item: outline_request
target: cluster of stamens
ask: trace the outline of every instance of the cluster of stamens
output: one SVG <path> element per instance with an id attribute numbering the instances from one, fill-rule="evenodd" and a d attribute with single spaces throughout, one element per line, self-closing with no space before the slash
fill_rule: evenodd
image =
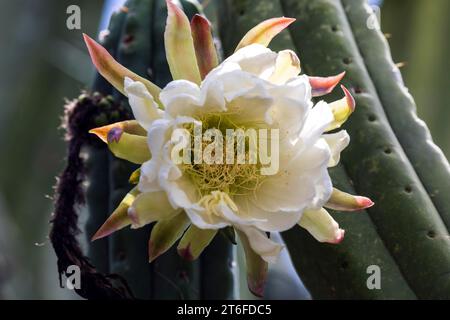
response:
<path id="1" fill-rule="evenodd" d="M 210 194 L 215 191 L 225 192 L 230 195 L 246 195 L 255 191 L 262 182 L 264 177 L 260 172 L 261 166 L 258 162 L 254 163 L 250 162 L 249 142 L 245 140 L 245 159 L 244 163 L 237 162 L 238 143 L 237 138 L 234 142 L 234 159 L 233 163 L 222 162 L 209 164 L 204 161 L 200 163 L 192 163 L 182 165 L 183 172 L 191 179 L 198 192 L 202 197 Z M 209 129 L 218 129 L 225 135 L 226 129 L 246 129 L 236 125 L 230 121 L 223 115 L 210 115 L 202 120 L 202 133 Z M 202 140 L 202 150 L 212 142 Z M 190 125 L 185 127 L 191 134 L 194 131 L 193 126 Z M 222 146 L 224 156 L 227 152 L 225 143 Z M 192 151 L 194 148 L 194 143 L 192 140 Z"/>

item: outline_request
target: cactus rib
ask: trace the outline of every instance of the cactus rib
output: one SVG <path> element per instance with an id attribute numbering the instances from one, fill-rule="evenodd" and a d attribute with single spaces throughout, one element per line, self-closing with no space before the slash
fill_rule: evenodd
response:
<path id="1" fill-rule="evenodd" d="M 383 34 L 376 28 L 357 28 L 372 18 L 370 9 L 364 2 L 343 0 L 350 24 L 355 31 L 354 35 L 360 51 L 364 58 L 365 64 L 371 77 L 390 124 L 416 172 L 445 223 L 450 231 L 450 198 L 448 194 L 450 187 L 450 166 L 442 151 L 434 145 L 429 131 L 425 124 L 417 116 L 415 102 L 399 77 L 399 70 L 392 60 L 389 47 Z"/>

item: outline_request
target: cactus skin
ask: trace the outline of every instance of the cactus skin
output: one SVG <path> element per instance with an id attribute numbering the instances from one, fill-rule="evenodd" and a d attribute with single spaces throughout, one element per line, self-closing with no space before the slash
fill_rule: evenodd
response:
<path id="1" fill-rule="evenodd" d="M 234 256 L 235 247 L 231 244 L 230 240 L 220 233 L 218 233 L 213 240 L 204 251 L 200 257 L 201 279 L 200 286 L 202 299 L 215 300 L 232 300 L 235 298 L 234 277 L 233 270 L 235 261 Z"/>
<path id="2" fill-rule="evenodd" d="M 397 81 L 396 75 L 399 71 L 392 61 L 388 44 L 383 34 L 374 29 L 362 28 L 354 32 L 359 49 L 365 60 L 367 67 L 392 128 L 416 172 L 445 223 L 450 230 L 450 198 L 448 194 L 450 187 L 450 166 L 442 151 L 433 144 L 431 136 L 428 130 L 421 120 L 416 116 L 416 107 L 414 101 L 401 81 Z M 355 26 L 362 25 L 368 20 L 369 14 L 362 2 L 353 3 L 352 1 L 343 0 L 343 5 L 347 8 L 353 8 L 346 13 L 350 24 Z M 394 74 L 390 77 L 386 77 L 390 74 Z"/>
<path id="3" fill-rule="evenodd" d="M 314 1 L 298 0 L 266 1 L 240 0 L 226 0 L 222 26 L 220 31 L 226 53 L 232 51 L 242 35 L 257 21 L 271 17 L 283 15 L 298 18 L 290 28 L 291 40 L 284 38 L 271 48 L 279 50 L 279 43 L 285 48 L 297 49 L 305 73 L 322 76 L 347 71 L 344 84 L 353 89 L 357 103 L 357 110 L 345 126 L 352 138 L 351 144 L 343 154 L 340 166 L 332 170 L 331 174 L 336 185 L 346 191 L 367 195 L 376 202 L 375 206 L 361 213 L 335 213 L 335 217 L 347 232 L 345 241 L 337 246 L 317 243 L 303 230 L 296 227 L 283 235 L 298 271 L 314 298 L 412 299 L 416 298 L 450 298 L 450 292 L 450 243 L 447 229 L 444 223 L 448 221 L 448 199 L 444 199 L 450 190 L 448 164 L 430 140 L 429 135 L 415 115 L 412 100 L 401 85 L 393 80 L 392 65 L 387 47 L 381 40 L 380 32 L 366 28 L 367 14 L 362 0 L 343 1 L 347 10 L 347 14 L 341 1 L 319 0 Z M 368 290 L 366 286 L 366 268 L 373 263 L 380 266 L 382 279 L 381 290 Z M 423 161 L 430 156 L 430 164 Z"/>
<path id="4" fill-rule="evenodd" d="M 230 276 L 229 263 L 219 267 L 202 261 L 186 262 L 179 256 L 175 246 L 151 264 L 148 263 L 148 242 L 151 226 L 136 230 L 125 229 L 90 245 L 90 255 L 92 260 L 101 264 L 103 268 L 109 267 L 109 272 L 124 276 L 136 297 L 143 299 L 189 299 L 210 298 L 202 294 L 216 294 L 212 297 L 222 297 L 233 298 L 233 280 Z M 114 15 L 109 26 L 110 33 L 105 37 L 103 45 L 121 64 L 142 76 L 150 79 L 163 88 L 171 79 L 164 51 L 164 32 L 167 14 L 165 0 L 129 0 L 124 6 L 128 9 Z M 130 175 L 137 167 L 110 154 L 106 148 L 90 152 L 95 155 L 89 164 L 92 169 L 88 176 L 93 180 L 102 177 L 102 181 L 108 184 L 97 187 L 109 189 L 96 194 L 92 187 L 88 203 L 90 215 L 87 231 L 89 238 L 105 220 L 109 213 L 113 211 L 123 197 L 132 187 L 128 181 Z M 108 85 L 102 77 L 97 77 L 93 89 L 104 94 L 112 93 L 115 99 L 129 108 L 126 98 Z M 221 258 L 220 263 L 233 258 L 230 242 L 220 245 Z M 186 6 L 186 13 L 190 17 L 199 12 L 193 0 L 181 0 L 181 4 Z M 105 203 L 110 205 L 105 216 Z M 207 280 L 202 279 L 203 274 L 207 274 Z M 216 258 L 206 258 L 207 262 Z M 95 249 L 101 244 L 101 249 Z M 107 248 L 109 253 L 104 253 Z"/>
<path id="5" fill-rule="evenodd" d="M 297 268 L 302 279 L 315 298 L 328 299 L 416 299 L 416 296 L 407 283 L 399 268 L 378 234 L 375 226 L 367 212 L 367 211 L 357 213 L 339 212 L 333 212 L 333 216 L 346 231 L 345 239 L 341 244 L 337 245 L 324 244 L 317 241 L 305 230 L 296 227 L 282 234 L 288 246 L 294 264 Z M 343 167 L 339 166 L 332 171 L 331 175 L 336 187 L 346 192 L 355 193 L 350 181 Z M 369 276 L 366 272 L 367 267 L 375 264 L 380 266 L 382 275 L 382 285 L 381 290 L 367 290 L 366 281 Z"/>

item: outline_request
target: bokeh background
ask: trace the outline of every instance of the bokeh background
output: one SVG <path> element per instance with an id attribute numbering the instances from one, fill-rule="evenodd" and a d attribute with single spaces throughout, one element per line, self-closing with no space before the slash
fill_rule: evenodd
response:
<path id="1" fill-rule="evenodd" d="M 82 40 L 81 31 L 95 36 L 106 26 L 110 13 L 121 4 L 123 0 L 39 0 L 20 0 L 12 1 L 0 0 L 0 137 L 0 299 L 67 299 L 76 298 L 71 291 L 59 288 L 54 255 L 47 237 L 52 209 L 51 197 L 56 174 L 63 168 L 65 160 L 65 147 L 59 126 L 65 98 L 74 98 L 91 82 L 94 72 Z M 448 159 L 450 155 L 450 72 L 448 62 L 450 54 L 450 19 L 450 0 L 385 0 L 370 2 L 381 6 L 380 16 L 382 29 L 389 41 L 394 59 L 400 65 L 404 80 L 416 100 L 418 114 L 430 127 L 435 143 L 441 147 Z M 82 30 L 68 30 L 66 26 L 66 8 L 74 3 L 81 8 Z"/>

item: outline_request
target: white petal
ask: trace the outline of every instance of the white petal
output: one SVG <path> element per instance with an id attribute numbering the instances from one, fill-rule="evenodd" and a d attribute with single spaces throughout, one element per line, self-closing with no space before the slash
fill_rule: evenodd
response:
<path id="1" fill-rule="evenodd" d="M 177 116 L 191 116 L 195 115 L 196 111 L 201 104 L 201 94 L 200 87 L 196 84 L 192 82 L 185 80 L 177 80 L 171 82 L 161 91 L 160 96 L 160 101 L 164 104 L 165 108 L 166 114 L 171 116 L 173 119 Z"/>
<path id="2" fill-rule="evenodd" d="M 273 100 L 262 84 L 255 83 L 255 85 L 250 89 L 244 92 L 240 92 L 239 95 L 234 96 L 232 100 L 228 102 L 227 110 L 228 108 L 227 120 L 229 120 L 236 125 L 246 127 L 247 125 L 250 127 L 259 125 L 265 127 L 273 122 L 270 110 L 273 104 Z"/>
<path id="3" fill-rule="evenodd" d="M 311 110 L 313 104 L 311 100 L 312 98 L 311 87 L 308 76 L 303 75 L 293 78 L 283 85 L 278 87 L 283 89 L 283 95 L 292 99 L 294 99 L 300 102 L 308 101 Z"/>
<path id="4" fill-rule="evenodd" d="M 164 164 L 160 170 L 159 175 L 159 182 L 162 187 L 166 192 L 170 203 L 175 207 L 187 208 L 190 207 L 199 200 L 199 196 L 194 185 L 192 183 L 187 177 L 183 176 L 175 180 L 168 180 L 168 174 L 170 171 L 170 165 Z"/>
<path id="5" fill-rule="evenodd" d="M 158 160 L 154 158 L 142 164 L 141 168 L 141 172 L 138 185 L 138 190 L 141 192 L 154 192 L 162 190 L 157 179 L 157 174 L 160 164 Z"/>
<path id="6" fill-rule="evenodd" d="M 248 95 L 257 96 L 267 96 L 266 87 L 273 85 L 263 80 L 256 76 L 249 73 L 243 72 L 241 70 L 237 70 L 225 74 L 221 76 L 219 80 L 222 84 L 223 90 L 223 94 L 227 102 L 229 102 L 239 97 Z"/>
<path id="7" fill-rule="evenodd" d="M 234 226 L 238 229 L 245 233 L 249 241 L 250 246 L 255 252 L 261 256 L 261 258 L 267 262 L 272 263 L 276 262 L 277 257 L 284 246 L 281 245 L 269 239 L 265 233 L 261 231 L 254 227 L 240 226 Z"/>
<path id="8" fill-rule="evenodd" d="M 298 137 L 300 132 L 304 125 L 307 116 L 312 107 L 311 94 L 311 89 L 308 78 L 305 76 L 300 76 L 294 78 L 285 84 L 268 88 L 269 94 L 273 97 L 274 101 L 271 111 L 271 117 L 273 121 L 272 127 L 280 129 L 280 139 L 284 139 L 288 138 L 294 140 Z"/>
<path id="9" fill-rule="evenodd" d="M 264 222 L 264 219 L 259 219 L 251 214 L 250 212 L 242 212 L 239 210 L 236 212 L 223 203 L 222 203 L 218 205 L 217 209 L 220 214 L 228 221 L 232 224 L 245 225 L 253 225 L 259 222 Z"/>
<path id="10" fill-rule="evenodd" d="M 323 101 L 321 101 L 315 105 L 306 117 L 305 123 L 303 127 L 299 137 L 305 148 L 306 147 L 315 143 L 331 123 L 333 122 L 334 118 L 333 114 L 327 103 Z"/>
<path id="11" fill-rule="evenodd" d="M 254 202 L 256 206 L 266 211 L 273 212 L 283 211 L 294 212 L 301 212 L 307 207 L 325 203 L 331 195 L 332 189 L 331 180 L 328 174 L 327 167 L 330 157 L 330 152 L 328 147 L 323 139 L 322 139 L 308 148 L 302 149 L 293 147 L 289 148 L 285 146 L 281 148 L 283 152 L 280 153 L 280 170 L 276 175 L 270 176 L 266 176 L 261 184 L 254 194 L 255 198 Z"/>
<path id="12" fill-rule="evenodd" d="M 331 156 L 330 161 L 328 165 L 328 167 L 332 167 L 337 165 L 339 162 L 340 158 L 340 154 L 348 145 L 350 141 L 350 137 L 346 131 L 344 130 L 339 131 L 339 132 L 331 134 L 326 134 L 322 135 L 322 138 L 324 138 L 328 145 L 331 151 Z"/>
<path id="13" fill-rule="evenodd" d="M 224 61 L 227 62 L 233 62 L 239 64 L 239 65 L 243 71 L 251 73 L 259 77 L 267 80 L 274 71 L 277 54 L 269 49 L 261 45 L 257 44 L 252 44 L 241 49 L 236 52 L 231 56 Z"/>
<path id="14" fill-rule="evenodd" d="M 151 124 L 155 120 L 161 118 L 163 113 L 158 107 L 154 100 L 154 99 L 148 91 L 144 84 L 126 77 L 124 81 L 124 90 L 128 97 L 131 108 L 136 119 L 142 127 L 147 129 Z"/>
<path id="15" fill-rule="evenodd" d="M 302 213 L 301 211 L 293 212 L 285 212 L 281 211 L 277 212 L 270 212 L 262 209 L 255 205 L 253 201 L 247 196 L 238 196 L 233 199 L 238 207 L 240 215 L 243 215 L 254 218 L 251 224 L 260 229 L 264 231 L 271 232 L 280 232 L 285 231 L 293 227 L 300 220 Z"/>
<path id="16" fill-rule="evenodd" d="M 269 81 L 276 84 L 284 84 L 289 80 L 299 75 L 300 71 L 301 71 L 300 66 L 300 61 L 296 54 L 291 50 L 283 50 L 278 53 L 275 64 L 274 70 L 270 76 Z"/>
<path id="17" fill-rule="evenodd" d="M 153 158 L 158 156 L 161 152 L 164 145 L 170 138 L 171 131 L 170 131 L 172 123 L 168 120 L 164 119 L 160 119 L 155 121 L 149 129 L 147 135 L 149 148 Z"/>
<path id="18" fill-rule="evenodd" d="M 161 187 L 157 179 L 162 162 L 162 153 L 163 147 L 169 136 L 171 121 L 164 119 L 157 119 L 150 127 L 148 131 L 148 143 L 152 156 L 152 158 L 141 166 L 141 173 L 138 188 L 141 192 L 153 192 L 161 190 Z"/>
<path id="19" fill-rule="evenodd" d="M 224 219 L 214 215 L 207 213 L 206 209 L 197 205 L 193 205 L 185 210 L 186 213 L 189 217 L 192 223 L 196 226 L 201 229 L 220 229 L 225 227 L 231 225 L 230 223 L 225 221 Z"/>

